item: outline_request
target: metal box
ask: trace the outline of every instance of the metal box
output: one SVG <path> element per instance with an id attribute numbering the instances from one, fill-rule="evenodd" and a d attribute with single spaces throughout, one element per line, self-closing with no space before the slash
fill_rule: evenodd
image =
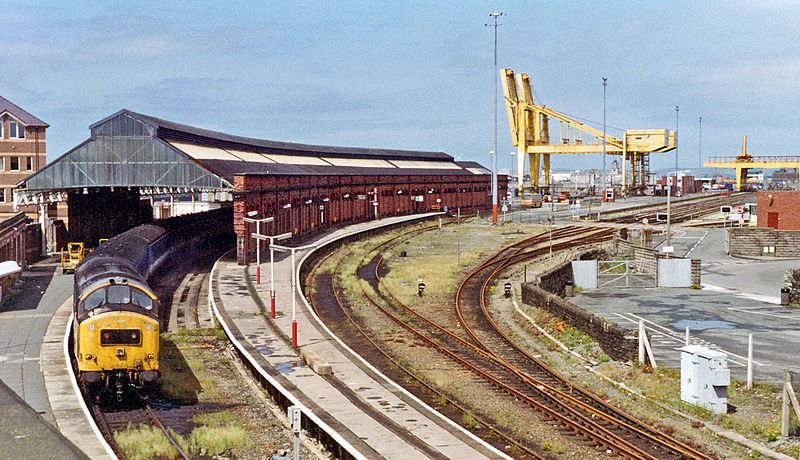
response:
<path id="1" fill-rule="evenodd" d="M 681 399 L 686 402 L 710 409 L 714 414 L 723 414 L 727 412 L 727 389 L 730 382 L 730 371 L 727 366 L 727 354 L 697 345 L 692 345 L 681 348 Z"/>

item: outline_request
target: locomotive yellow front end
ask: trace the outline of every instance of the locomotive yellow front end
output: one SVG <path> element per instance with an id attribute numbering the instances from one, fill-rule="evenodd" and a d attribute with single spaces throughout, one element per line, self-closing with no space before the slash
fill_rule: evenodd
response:
<path id="1" fill-rule="evenodd" d="M 135 283 L 123 278 L 109 278 L 93 285 L 79 298 L 77 311 L 75 353 L 80 379 L 89 386 L 103 386 L 119 395 L 128 387 L 141 388 L 159 380 L 159 335 L 160 331 L 156 298 L 146 285 Z"/>

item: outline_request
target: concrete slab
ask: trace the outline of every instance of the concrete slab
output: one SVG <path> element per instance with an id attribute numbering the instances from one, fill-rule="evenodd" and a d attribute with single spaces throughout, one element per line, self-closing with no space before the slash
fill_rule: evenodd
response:
<path id="1" fill-rule="evenodd" d="M 276 297 L 279 313 L 273 330 L 246 286 L 246 275 L 254 281 L 255 270 L 246 274 L 246 269 L 231 262 L 218 262 L 212 286 L 216 291 L 223 319 L 231 323 L 243 343 L 254 352 L 258 362 L 278 379 L 305 405 L 318 416 L 328 421 L 332 427 L 366 457 L 409 458 L 410 454 L 427 457 L 466 458 L 504 457 L 504 455 L 426 406 L 348 351 L 330 334 L 316 323 L 317 319 L 298 295 L 295 314 L 298 324 L 300 350 L 310 350 L 332 366 L 333 376 L 321 377 L 306 366 L 287 341 L 291 331 L 291 258 L 285 257 L 275 263 Z M 386 219 L 359 224 L 335 231 L 323 237 L 320 242 L 329 241 L 347 233 L 402 221 L 406 217 Z M 269 305 L 268 286 L 263 284 L 256 290 L 262 305 Z M 410 443 L 399 435 L 406 432 L 414 435 L 416 442 Z M 269 264 L 265 262 L 261 273 L 269 273 Z M 304 254 L 298 254 L 299 261 Z"/>
<path id="2" fill-rule="evenodd" d="M 33 265 L 29 271 L 24 272 L 19 281 L 8 293 L 0 309 L 0 378 L 18 395 L 46 420 L 54 424 L 54 420 L 48 404 L 43 404 L 47 397 L 39 361 L 42 340 L 53 312 L 71 295 L 73 275 L 61 275 L 56 263 L 45 261 Z"/>
<path id="3" fill-rule="evenodd" d="M 109 459 L 114 458 L 109 447 L 102 439 L 90 418 L 73 375 L 68 366 L 64 338 L 71 323 L 72 303 L 70 296 L 54 314 L 44 337 L 41 353 L 42 368 L 49 405 L 57 426 L 61 433 L 70 440 L 92 459 Z"/>
<path id="4" fill-rule="evenodd" d="M 2 458 L 31 459 L 85 459 L 89 458 L 71 442 L 54 428 L 52 424 L 46 421 L 29 406 L 13 391 L 5 383 L 0 382 L 0 411 L 3 415 L 0 419 L 0 450 Z"/>

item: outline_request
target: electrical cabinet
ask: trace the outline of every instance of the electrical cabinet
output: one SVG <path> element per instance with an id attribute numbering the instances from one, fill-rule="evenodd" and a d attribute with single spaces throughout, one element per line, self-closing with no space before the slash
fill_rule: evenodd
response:
<path id="1" fill-rule="evenodd" d="M 681 348 L 681 399 L 686 402 L 710 409 L 714 414 L 723 414 L 727 412 L 727 390 L 730 383 L 730 371 L 727 365 L 727 354 L 697 345 L 692 345 Z"/>

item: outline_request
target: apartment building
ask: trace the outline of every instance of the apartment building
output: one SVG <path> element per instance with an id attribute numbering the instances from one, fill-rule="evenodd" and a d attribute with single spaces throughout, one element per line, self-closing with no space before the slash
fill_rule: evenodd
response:
<path id="1" fill-rule="evenodd" d="M 49 125 L 0 95 L 0 215 L 6 215 L 13 212 L 13 202 L 12 191 L 13 187 L 46 164 L 46 139 L 45 132 Z"/>

